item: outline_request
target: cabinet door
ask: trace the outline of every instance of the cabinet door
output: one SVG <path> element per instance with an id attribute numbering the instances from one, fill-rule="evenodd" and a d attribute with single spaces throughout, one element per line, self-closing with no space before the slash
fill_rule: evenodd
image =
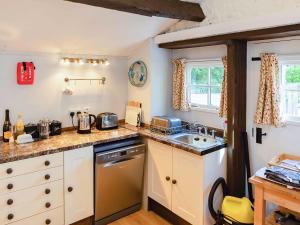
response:
<path id="1" fill-rule="evenodd" d="M 149 140 L 148 145 L 148 196 L 150 197 L 167 208 L 171 210 L 171 193 L 172 187 L 171 183 L 172 175 L 172 147 L 153 141 Z"/>
<path id="2" fill-rule="evenodd" d="M 65 182 L 64 186 L 65 192 L 65 225 L 70 224 L 88 217 L 93 215 L 93 175 L 93 147 L 87 147 L 79 149 L 64 152 L 64 178 Z"/>
<path id="3" fill-rule="evenodd" d="M 188 222 L 194 225 L 203 225 L 203 158 L 199 156 L 174 148 L 173 151 L 173 177 L 172 184 L 173 182 L 172 193 L 172 211 L 179 216 Z"/>

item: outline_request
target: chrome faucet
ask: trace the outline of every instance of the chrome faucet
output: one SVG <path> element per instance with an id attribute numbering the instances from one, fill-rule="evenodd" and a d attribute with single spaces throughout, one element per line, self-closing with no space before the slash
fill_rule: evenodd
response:
<path id="1" fill-rule="evenodd" d="M 205 126 L 200 125 L 202 126 L 198 126 L 197 130 L 198 128 L 198 133 L 199 135 L 203 135 L 202 131 L 204 127 Z"/>
<path id="2" fill-rule="evenodd" d="M 216 130 L 211 130 L 211 136 L 214 140 L 216 137 Z"/>
<path id="3" fill-rule="evenodd" d="M 208 136 L 208 128 L 204 126 L 204 135 L 207 136 Z"/>

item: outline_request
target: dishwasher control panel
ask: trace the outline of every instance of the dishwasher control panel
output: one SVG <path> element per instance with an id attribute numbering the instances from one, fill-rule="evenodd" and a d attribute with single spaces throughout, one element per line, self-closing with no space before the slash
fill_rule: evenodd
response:
<path id="1" fill-rule="evenodd" d="M 96 154 L 96 159 L 97 163 L 113 161 L 120 160 L 124 158 L 132 157 L 136 155 L 145 153 L 145 144 L 138 144 L 140 145 L 136 145 L 125 147 L 120 149 L 116 149 L 109 151 Z"/>

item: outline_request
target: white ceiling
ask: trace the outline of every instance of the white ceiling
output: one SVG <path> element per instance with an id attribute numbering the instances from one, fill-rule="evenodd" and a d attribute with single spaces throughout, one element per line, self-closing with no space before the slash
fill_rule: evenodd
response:
<path id="1" fill-rule="evenodd" d="M 141 42 L 164 31 L 178 20 L 152 17 L 147 17 L 94 7 L 58 0 L 0 0 L 0 51 L 44 52 L 76 54 L 86 54 L 109 55 L 128 56 L 132 50 L 138 47 Z"/>

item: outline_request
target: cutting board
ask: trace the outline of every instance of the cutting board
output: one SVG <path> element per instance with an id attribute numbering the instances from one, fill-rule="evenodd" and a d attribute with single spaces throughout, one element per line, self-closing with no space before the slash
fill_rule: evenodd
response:
<path id="1" fill-rule="evenodd" d="M 142 111 L 142 109 L 137 107 L 131 106 L 126 106 L 126 111 L 125 122 L 131 125 L 135 126 L 139 126 L 140 124 L 141 117 Z"/>

